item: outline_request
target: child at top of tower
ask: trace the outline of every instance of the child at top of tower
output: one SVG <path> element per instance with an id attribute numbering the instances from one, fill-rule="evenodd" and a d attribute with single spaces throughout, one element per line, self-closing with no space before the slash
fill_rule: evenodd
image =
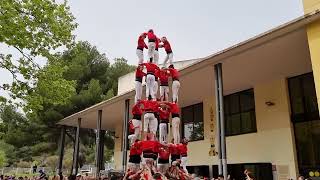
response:
<path id="1" fill-rule="evenodd" d="M 143 52 L 144 48 L 147 49 L 148 49 L 148 47 L 145 43 L 144 40 L 147 36 L 147 33 L 143 33 L 139 36 L 138 41 L 138 43 L 136 51 L 136 53 L 138 57 L 138 64 L 140 64 L 144 62 L 144 56 Z"/>

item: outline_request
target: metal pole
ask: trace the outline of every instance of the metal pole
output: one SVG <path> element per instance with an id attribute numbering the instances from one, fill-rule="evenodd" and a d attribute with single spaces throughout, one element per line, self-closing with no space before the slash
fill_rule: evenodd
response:
<path id="1" fill-rule="evenodd" d="M 127 99 L 126 98 L 125 103 L 124 119 L 123 126 L 123 138 L 122 145 L 123 149 L 122 147 L 123 153 L 123 163 L 122 161 L 123 168 L 123 172 L 126 172 L 127 158 L 127 143 L 128 129 L 129 113 L 129 107 L 130 101 L 131 100 Z"/>
<path id="2" fill-rule="evenodd" d="M 222 160 L 221 145 L 221 131 L 220 118 L 221 120 L 220 113 L 220 97 L 219 99 L 220 93 L 219 82 L 218 78 L 219 78 L 218 70 L 218 66 L 216 65 L 214 66 L 215 76 L 215 92 L 216 110 L 216 123 L 217 121 L 216 129 L 217 145 L 216 145 L 218 153 L 218 175 L 223 174 Z"/>
<path id="3" fill-rule="evenodd" d="M 96 136 L 96 165 L 95 163 L 96 169 L 96 179 L 99 179 L 100 177 L 100 140 L 101 126 L 102 114 L 102 110 L 99 110 L 98 113 L 97 123 Z"/>
<path id="4" fill-rule="evenodd" d="M 100 161 L 99 165 L 100 165 L 99 169 L 102 170 L 106 169 L 105 168 L 104 163 L 104 147 L 105 137 L 106 131 L 102 130 L 101 129 L 100 136 L 100 145 L 99 143 L 100 147 Z"/>
<path id="5" fill-rule="evenodd" d="M 79 140 L 80 132 L 81 122 L 81 118 L 78 118 L 78 122 L 76 132 L 75 146 L 74 151 L 73 162 L 73 166 L 72 175 L 76 175 L 78 172 L 78 164 L 79 150 L 79 146 L 80 138 Z"/>
<path id="6" fill-rule="evenodd" d="M 64 153 L 65 137 L 65 126 L 62 126 L 61 129 L 60 137 L 59 148 L 59 156 L 58 167 L 57 171 L 59 175 L 60 174 L 62 173 L 63 161 Z"/>
<path id="7" fill-rule="evenodd" d="M 218 80 L 220 95 L 219 93 L 220 109 L 220 127 L 221 135 L 220 133 L 221 139 L 221 146 L 223 171 L 224 178 L 227 178 L 228 173 L 227 168 L 227 164 L 226 145 L 225 129 L 224 112 L 224 108 L 223 89 L 223 80 L 222 69 L 222 65 L 220 62 L 218 65 L 217 63 L 218 76 Z"/>

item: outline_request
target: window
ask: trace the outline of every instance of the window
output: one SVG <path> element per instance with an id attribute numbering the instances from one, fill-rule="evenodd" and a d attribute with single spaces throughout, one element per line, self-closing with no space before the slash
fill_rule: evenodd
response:
<path id="1" fill-rule="evenodd" d="M 295 136 L 295 141 L 298 160 L 299 173 L 303 175 L 308 175 L 309 171 L 314 171 L 320 169 L 320 145 L 319 147 L 320 139 L 320 121 L 317 100 L 315 86 L 312 72 L 298 76 L 294 77 L 288 79 L 288 84 L 290 97 L 291 111 L 291 119 L 293 123 Z"/>
<path id="2" fill-rule="evenodd" d="M 313 75 L 312 73 L 307 73 L 309 74 L 306 74 L 291 78 L 288 81 L 290 95 L 291 109 L 291 113 L 292 111 L 291 117 L 292 121 L 297 122 L 303 122 L 312 120 L 319 119 L 318 107 L 316 94 L 314 82 Z"/>
<path id="3" fill-rule="evenodd" d="M 224 97 L 224 104 L 226 131 L 226 135 L 228 136 L 232 135 L 236 135 L 255 132 L 257 131 L 256 126 L 255 108 L 254 97 L 254 93 L 252 89 L 247 90 L 232 94 Z"/>
<path id="4" fill-rule="evenodd" d="M 198 103 L 200 104 L 197 104 L 189 106 L 182 108 L 182 112 L 183 132 L 183 136 L 189 140 L 190 141 L 204 140 L 204 133 L 203 114 L 203 103 Z"/>

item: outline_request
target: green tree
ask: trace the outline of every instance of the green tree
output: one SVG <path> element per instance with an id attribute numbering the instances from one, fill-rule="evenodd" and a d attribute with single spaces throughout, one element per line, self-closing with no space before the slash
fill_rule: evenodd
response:
<path id="1" fill-rule="evenodd" d="M 7 46 L 11 50 L 15 50 L 19 55 L 14 57 L 12 54 L 0 51 L 0 68 L 4 69 L 11 73 L 13 82 L 10 84 L 1 84 L 0 88 L 9 91 L 12 98 L 22 98 L 22 99 L 32 91 L 33 82 L 37 80 L 38 70 L 41 69 L 35 60 L 35 58 L 41 56 L 41 57 L 52 58 L 52 51 L 63 46 L 70 47 L 74 40 L 72 32 L 77 26 L 66 2 L 59 4 L 54 1 L 50 0 L 1 0 L 0 7 L 0 42 Z"/>
<path id="2" fill-rule="evenodd" d="M 0 150 L 0 167 L 4 167 L 6 165 L 7 161 L 6 155 L 4 151 L 2 150 Z"/>

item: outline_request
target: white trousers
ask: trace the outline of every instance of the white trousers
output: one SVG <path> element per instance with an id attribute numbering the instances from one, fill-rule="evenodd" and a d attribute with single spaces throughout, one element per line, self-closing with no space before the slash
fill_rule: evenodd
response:
<path id="1" fill-rule="evenodd" d="M 163 65 L 164 67 L 168 67 L 167 66 L 168 61 L 170 66 L 171 65 L 173 61 L 173 53 L 168 53 L 170 54 L 167 54 L 164 60 Z"/>
<path id="2" fill-rule="evenodd" d="M 167 142 L 167 123 L 160 123 L 159 128 L 159 141 L 162 145 L 164 142 Z"/>
<path id="3" fill-rule="evenodd" d="M 153 90 L 154 92 L 155 77 L 154 75 L 148 74 L 147 73 L 146 80 L 146 98 L 150 97 L 149 96 L 149 94 L 152 98 L 153 99 L 155 98 L 154 94 Z"/>
<path id="4" fill-rule="evenodd" d="M 154 98 L 155 98 L 159 97 L 157 95 L 159 87 L 158 82 L 159 81 L 155 81 L 154 83 L 153 90 Z"/>
<path id="5" fill-rule="evenodd" d="M 138 81 L 135 81 L 135 93 L 136 91 L 135 98 L 135 103 L 139 102 L 137 101 L 140 100 L 141 100 L 142 92 L 142 83 Z"/>
<path id="6" fill-rule="evenodd" d="M 154 64 L 158 65 L 159 61 L 159 53 L 156 49 L 154 52 Z"/>
<path id="7" fill-rule="evenodd" d="M 180 82 L 176 80 L 174 80 L 172 84 L 172 96 L 173 102 L 176 102 L 177 104 L 178 100 L 178 95 L 180 86 Z"/>
<path id="8" fill-rule="evenodd" d="M 179 117 L 175 117 L 173 118 L 172 119 L 172 133 L 174 141 L 174 144 L 176 144 L 180 143 L 180 119 Z"/>
<path id="9" fill-rule="evenodd" d="M 155 47 L 155 42 L 148 42 L 148 55 L 149 59 L 148 62 L 150 62 L 150 58 L 154 59 Z"/>
<path id="10" fill-rule="evenodd" d="M 136 52 L 136 54 L 138 58 L 138 64 L 139 64 L 143 63 L 144 59 L 143 51 L 139 49 L 137 49 Z"/>
<path id="11" fill-rule="evenodd" d="M 160 173 L 165 174 L 169 168 L 169 163 L 163 164 L 159 164 L 158 162 L 157 167 Z"/>
<path id="12" fill-rule="evenodd" d="M 139 138 L 141 129 L 141 124 L 142 126 L 141 120 L 133 119 L 132 118 L 132 123 L 134 127 L 134 134 L 129 135 L 128 138 L 130 140 L 130 144 L 132 144 L 136 141 L 135 140 Z"/>
<path id="13" fill-rule="evenodd" d="M 155 113 L 147 113 L 149 112 L 145 113 L 144 118 L 144 132 L 148 132 L 149 129 L 150 133 L 156 134 L 157 131 L 158 121 L 154 114 Z"/>
<path id="14" fill-rule="evenodd" d="M 169 86 L 160 86 L 160 95 L 161 101 L 168 101 L 169 93 Z"/>
<path id="15" fill-rule="evenodd" d="M 186 167 L 187 166 L 187 162 L 188 158 L 186 157 L 181 157 L 181 166 L 182 166 L 184 171 L 188 174 L 188 171 Z"/>

